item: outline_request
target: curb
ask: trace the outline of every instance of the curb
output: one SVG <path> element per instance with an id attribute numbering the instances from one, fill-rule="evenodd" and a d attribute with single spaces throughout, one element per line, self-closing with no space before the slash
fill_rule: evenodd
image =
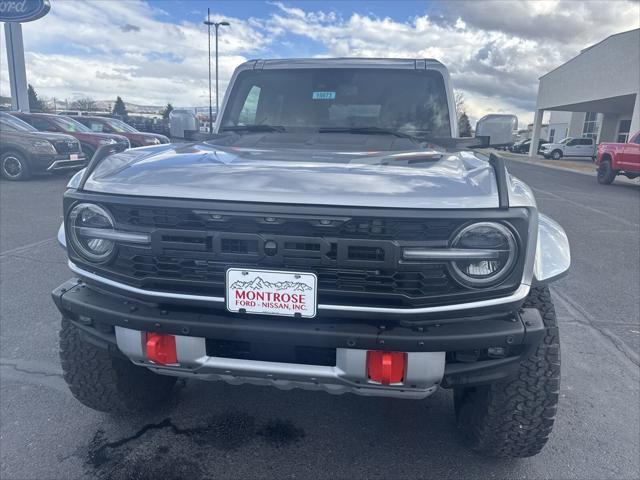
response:
<path id="1" fill-rule="evenodd" d="M 528 161 L 511 157 L 503 156 L 507 160 L 528 165 L 531 165 L 539 167 L 568 172 L 584 175 L 592 178 L 596 178 L 596 172 L 587 172 L 576 170 L 566 167 L 551 165 L 549 165 L 534 161 Z M 619 176 L 613 181 L 629 185 L 636 186 L 640 186 L 640 182 L 636 180 L 632 180 L 627 178 L 623 176 Z"/>

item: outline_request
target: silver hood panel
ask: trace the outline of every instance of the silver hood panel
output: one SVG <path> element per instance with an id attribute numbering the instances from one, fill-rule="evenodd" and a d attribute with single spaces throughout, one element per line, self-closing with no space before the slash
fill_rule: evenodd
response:
<path id="1" fill-rule="evenodd" d="M 477 208 L 497 208 L 498 202 L 495 174 L 484 156 L 468 151 L 446 153 L 430 150 L 411 152 L 339 152 L 322 150 L 262 149 L 223 147 L 204 143 L 163 145 L 126 151 L 106 158 L 87 179 L 84 190 L 102 193 L 169 198 L 299 204 L 442 209 Z M 510 185 L 513 194 L 517 185 Z"/>

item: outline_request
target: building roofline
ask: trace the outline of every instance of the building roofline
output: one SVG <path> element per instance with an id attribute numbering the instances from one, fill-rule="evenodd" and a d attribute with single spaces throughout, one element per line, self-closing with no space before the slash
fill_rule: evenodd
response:
<path id="1" fill-rule="evenodd" d="M 627 34 L 638 31 L 640 31 L 640 28 L 630 30 L 616 33 L 608 36 L 596 43 L 581 50 L 580 53 L 568 60 L 562 64 L 546 73 L 538 78 L 540 80 L 566 65 L 579 57 L 588 51 L 614 37 Z"/>

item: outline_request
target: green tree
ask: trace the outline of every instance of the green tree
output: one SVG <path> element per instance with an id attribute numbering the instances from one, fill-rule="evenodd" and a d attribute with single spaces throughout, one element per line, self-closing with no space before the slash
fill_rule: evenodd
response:
<path id="1" fill-rule="evenodd" d="M 124 102 L 120 96 L 118 96 L 112 110 L 113 115 L 115 115 L 125 119 L 127 118 L 128 114 L 125 103 Z"/>
<path id="2" fill-rule="evenodd" d="M 34 88 L 31 84 L 28 84 L 28 93 L 29 109 L 32 111 L 40 112 L 45 110 L 43 101 L 37 97 L 38 95 Z"/>
<path id="3" fill-rule="evenodd" d="M 460 137 L 472 137 L 471 125 L 467 114 L 463 111 L 460 115 L 458 121 L 458 128 Z"/>
<path id="4" fill-rule="evenodd" d="M 171 103 L 168 103 L 162 112 L 163 119 L 169 119 L 170 112 L 171 113 L 174 109 L 174 108 Z"/>

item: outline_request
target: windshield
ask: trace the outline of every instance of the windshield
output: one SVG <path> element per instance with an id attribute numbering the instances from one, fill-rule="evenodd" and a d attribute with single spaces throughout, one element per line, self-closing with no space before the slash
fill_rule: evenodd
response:
<path id="1" fill-rule="evenodd" d="M 119 133 L 140 133 L 136 129 L 125 123 L 119 120 L 115 119 L 104 119 L 104 122 L 108 124 L 113 130 Z"/>
<path id="2" fill-rule="evenodd" d="M 451 128 L 444 80 L 440 73 L 429 70 L 418 70 L 342 69 L 289 69 L 246 71 L 240 73 L 231 91 L 221 124 L 221 129 L 255 125 L 277 126 L 286 129 L 318 131 L 324 129 L 373 128 L 401 132 L 421 137 L 451 137 Z"/>
<path id="3" fill-rule="evenodd" d="M 2 130 L 9 131 L 36 132 L 38 131 L 35 128 L 23 121 L 9 114 L 0 111 L 0 127 Z"/>
<path id="4" fill-rule="evenodd" d="M 569 142 L 571 139 L 572 141 L 572 137 L 567 137 L 563 139 L 558 142 L 560 144 L 565 144 Z"/>
<path id="5" fill-rule="evenodd" d="M 52 116 L 51 118 L 55 124 L 65 131 L 68 132 L 93 132 L 88 128 L 77 121 L 65 116 Z"/>

